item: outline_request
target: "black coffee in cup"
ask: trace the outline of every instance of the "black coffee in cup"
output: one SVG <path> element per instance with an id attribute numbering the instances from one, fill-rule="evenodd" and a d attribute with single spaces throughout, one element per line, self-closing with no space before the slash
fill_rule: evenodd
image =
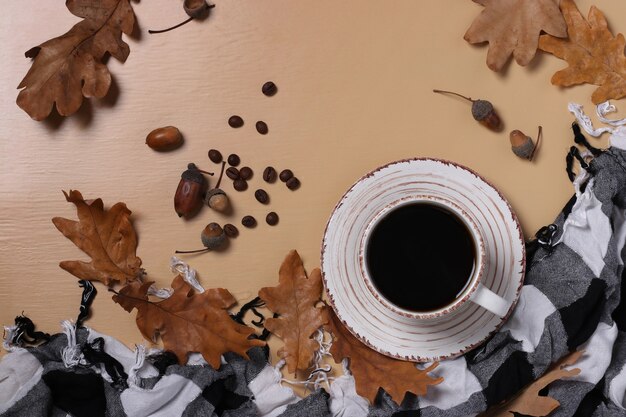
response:
<path id="1" fill-rule="evenodd" d="M 475 265 L 476 251 L 471 232 L 458 216 L 444 207 L 426 202 L 416 202 L 402 205 L 389 211 L 375 226 L 369 236 L 366 248 L 365 259 L 369 275 L 375 287 L 389 302 L 401 308 L 416 312 L 436 310 L 449 304 L 464 290 L 472 275 Z"/>

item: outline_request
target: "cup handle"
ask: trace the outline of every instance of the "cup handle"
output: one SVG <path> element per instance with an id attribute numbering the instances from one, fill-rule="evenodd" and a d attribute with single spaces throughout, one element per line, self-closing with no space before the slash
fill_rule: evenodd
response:
<path id="1" fill-rule="evenodd" d="M 500 317 L 504 317 L 507 313 L 510 307 L 510 303 L 486 287 L 482 283 L 478 283 L 478 286 L 470 298 L 470 300 L 491 312 Z"/>

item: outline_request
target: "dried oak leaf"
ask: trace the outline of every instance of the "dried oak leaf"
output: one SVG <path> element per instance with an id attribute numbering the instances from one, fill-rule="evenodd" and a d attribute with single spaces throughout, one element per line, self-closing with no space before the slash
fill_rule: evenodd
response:
<path id="1" fill-rule="evenodd" d="M 539 395 L 539 391 L 551 383 L 560 379 L 574 376 L 580 374 L 580 369 L 576 368 L 569 370 L 565 369 L 566 366 L 573 365 L 582 355 L 585 351 L 575 351 L 559 360 L 541 377 L 521 390 L 516 396 L 502 404 L 493 407 L 480 415 L 480 417 L 511 417 L 518 414 L 537 417 L 543 417 L 548 415 L 561 405 L 558 401 L 550 397 Z"/>
<path id="2" fill-rule="evenodd" d="M 512 54 L 519 65 L 526 66 L 536 54 L 539 36 L 542 31 L 558 37 L 567 37 L 567 28 L 559 7 L 559 0 L 472 0 L 485 8 L 472 24 L 465 34 L 464 39 L 472 44 L 488 42 L 487 66 L 494 71 L 500 71 L 506 63 Z"/>
<path id="3" fill-rule="evenodd" d="M 539 42 L 540 49 L 568 62 L 569 67 L 554 74 L 551 79 L 552 84 L 564 87 L 585 83 L 601 86 L 592 93 L 592 103 L 598 104 L 611 99 L 619 99 L 626 96 L 626 57 L 624 53 L 626 42 L 624 37 L 621 33 L 614 37 L 609 29 L 605 16 L 594 5 L 590 8 L 588 19 L 584 19 L 573 0 L 562 0 L 561 7 L 568 27 L 569 39 L 558 39 L 545 34 L 541 36 Z"/>
<path id="4" fill-rule="evenodd" d="M 114 301 L 122 306 L 126 311 L 131 312 L 133 308 L 137 308 L 136 324 L 144 337 L 154 342 L 160 336 L 166 350 L 172 351 L 177 357 L 180 363 L 186 363 L 188 353 L 199 352 L 213 368 L 219 369 L 221 354 L 228 352 L 234 352 L 247 359 L 247 351 L 253 347 L 266 345 L 262 340 L 248 338 L 255 332 L 250 327 L 234 322 L 227 310 L 237 302 L 228 290 L 220 288 L 208 289 L 202 293 L 197 293 L 179 274 L 172 282 L 173 294 L 168 298 L 159 302 L 150 302 L 146 293 L 152 282 L 131 282 L 112 297 Z"/>
<path id="5" fill-rule="evenodd" d="M 32 66 L 17 88 L 21 90 L 17 98 L 17 104 L 35 120 L 43 120 L 49 115 L 55 102 L 59 114 L 64 116 L 71 115 L 79 109 L 82 103 L 83 97 L 104 97 L 108 91 L 111 83 L 111 75 L 102 59 L 107 53 L 124 63 L 130 52 L 129 45 L 122 40 L 122 32 L 128 35 L 132 33 L 135 22 L 135 16 L 129 0 L 67 0 L 66 5 L 71 13 L 85 19 L 75 25 L 65 34 L 47 41 L 42 44 L 27 51 L 25 55 L 34 59 Z"/>
<path id="6" fill-rule="evenodd" d="M 312 334 L 325 324 L 323 309 L 315 306 L 321 300 L 322 287 L 321 273 L 319 268 L 312 270 L 308 279 L 301 259 L 297 251 L 293 250 L 286 257 L 279 270 L 279 285 L 275 287 L 264 287 L 259 292 L 259 296 L 272 312 L 279 314 L 279 318 L 268 318 L 265 323 L 265 328 L 283 340 L 284 346 L 278 351 L 278 355 L 285 359 L 289 372 L 294 373 L 298 370 L 306 370 L 310 365 L 316 350 L 319 346 L 317 342 L 311 339 Z"/>
<path id="7" fill-rule="evenodd" d="M 438 366 L 438 361 L 422 370 L 417 368 L 415 363 L 392 358 L 372 350 L 355 337 L 345 326 L 330 308 L 325 308 L 325 312 L 329 318 L 326 330 L 333 334 L 334 338 L 331 348 L 331 353 L 336 363 L 340 363 L 345 358 L 350 358 L 350 370 L 355 379 L 357 393 L 373 402 L 380 387 L 384 389 L 395 401 L 401 402 L 407 391 L 417 395 L 425 395 L 428 385 L 436 385 L 443 381 L 443 377 L 433 378 L 427 374 Z"/>
<path id="8" fill-rule="evenodd" d="M 78 222 L 56 216 L 52 221 L 59 231 L 85 253 L 91 257 L 91 262 L 75 261 L 61 261 L 60 267 L 81 279 L 93 281 L 100 281 L 107 285 L 116 282 L 125 282 L 140 278 L 143 274 L 141 267 L 142 260 L 136 256 L 137 236 L 129 217 L 131 212 L 124 203 L 120 202 L 111 207 L 108 211 L 103 208 L 103 203 L 101 199 L 86 201 L 78 190 L 70 190 L 69 194 L 63 191 L 67 201 L 73 203 L 77 210 Z"/>

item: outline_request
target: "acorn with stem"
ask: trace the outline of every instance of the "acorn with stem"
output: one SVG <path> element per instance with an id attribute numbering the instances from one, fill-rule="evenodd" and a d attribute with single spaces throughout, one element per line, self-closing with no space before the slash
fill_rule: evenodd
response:
<path id="1" fill-rule="evenodd" d="M 209 4 L 204 0 L 184 0 L 183 6 L 184 10 L 189 17 L 189 18 L 182 22 L 166 29 L 158 30 L 149 30 L 148 33 L 155 34 L 167 32 L 182 26 L 195 19 L 200 19 L 204 18 L 207 14 L 209 10 L 216 6 L 213 4 Z"/>
<path id="2" fill-rule="evenodd" d="M 491 102 L 481 99 L 475 99 L 450 91 L 434 89 L 433 92 L 443 94 L 451 94 L 472 102 L 472 114 L 475 120 L 476 120 L 484 126 L 491 130 L 496 132 L 500 131 L 502 127 L 502 123 L 500 118 Z"/>
<path id="3" fill-rule="evenodd" d="M 221 172 L 219 178 L 215 187 L 207 192 L 204 200 L 207 205 L 213 209 L 219 212 L 224 212 L 228 210 L 230 204 L 228 197 L 224 191 L 220 188 L 221 181 L 223 177 L 226 162 L 222 160 L 222 165 Z"/>
<path id="4" fill-rule="evenodd" d="M 541 140 L 542 136 L 542 126 L 538 126 L 537 142 L 535 144 L 531 137 L 528 136 L 519 130 L 514 130 L 510 132 L 510 138 L 511 148 L 514 154 L 520 158 L 525 159 L 532 161 L 533 158 Z"/>
<path id="5" fill-rule="evenodd" d="M 176 250 L 175 253 L 178 254 L 189 254 L 205 252 L 221 249 L 225 244 L 227 240 L 227 237 L 222 227 L 218 223 L 212 222 L 205 227 L 201 233 L 201 240 L 205 248 L 196 250 L 184 251 Z"/>

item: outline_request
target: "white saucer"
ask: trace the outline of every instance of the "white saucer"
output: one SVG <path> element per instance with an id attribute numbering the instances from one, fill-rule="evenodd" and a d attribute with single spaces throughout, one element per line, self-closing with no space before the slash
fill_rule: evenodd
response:
<path id="1" fill-rule="evenodd" d="M 322 271 L 329 302 L 342 322 L 356 337 L 375 350 L 391 357 L 418 362 L 429 362 L 458 356 L 482 344 L 504 323 L 515 306 L 524 279 L 525 265 L 524 239 L 519 223 L 509 204 L 497 190 L 477 174 L 469 169 L 447 161 L 431 159 L 412 159 L 394 162 L 374 170 L 362 178 L 349 189 L 336 206 L 328 222 L 322 245 Z M 505 318 L 499 317 L 472 303 L 467 303 L 442 319 L 419 321 L 396 314 L 383 307 L 366 287 L 359 264 L 359 246 L 367 225 L 378 212 L 393 201 L 416 195 L 430 195 L 447 199 L 461 207 L 476 223 L 483 237 L 486 251 L 485 268 L 482 283 L 512 304 Z"/>

